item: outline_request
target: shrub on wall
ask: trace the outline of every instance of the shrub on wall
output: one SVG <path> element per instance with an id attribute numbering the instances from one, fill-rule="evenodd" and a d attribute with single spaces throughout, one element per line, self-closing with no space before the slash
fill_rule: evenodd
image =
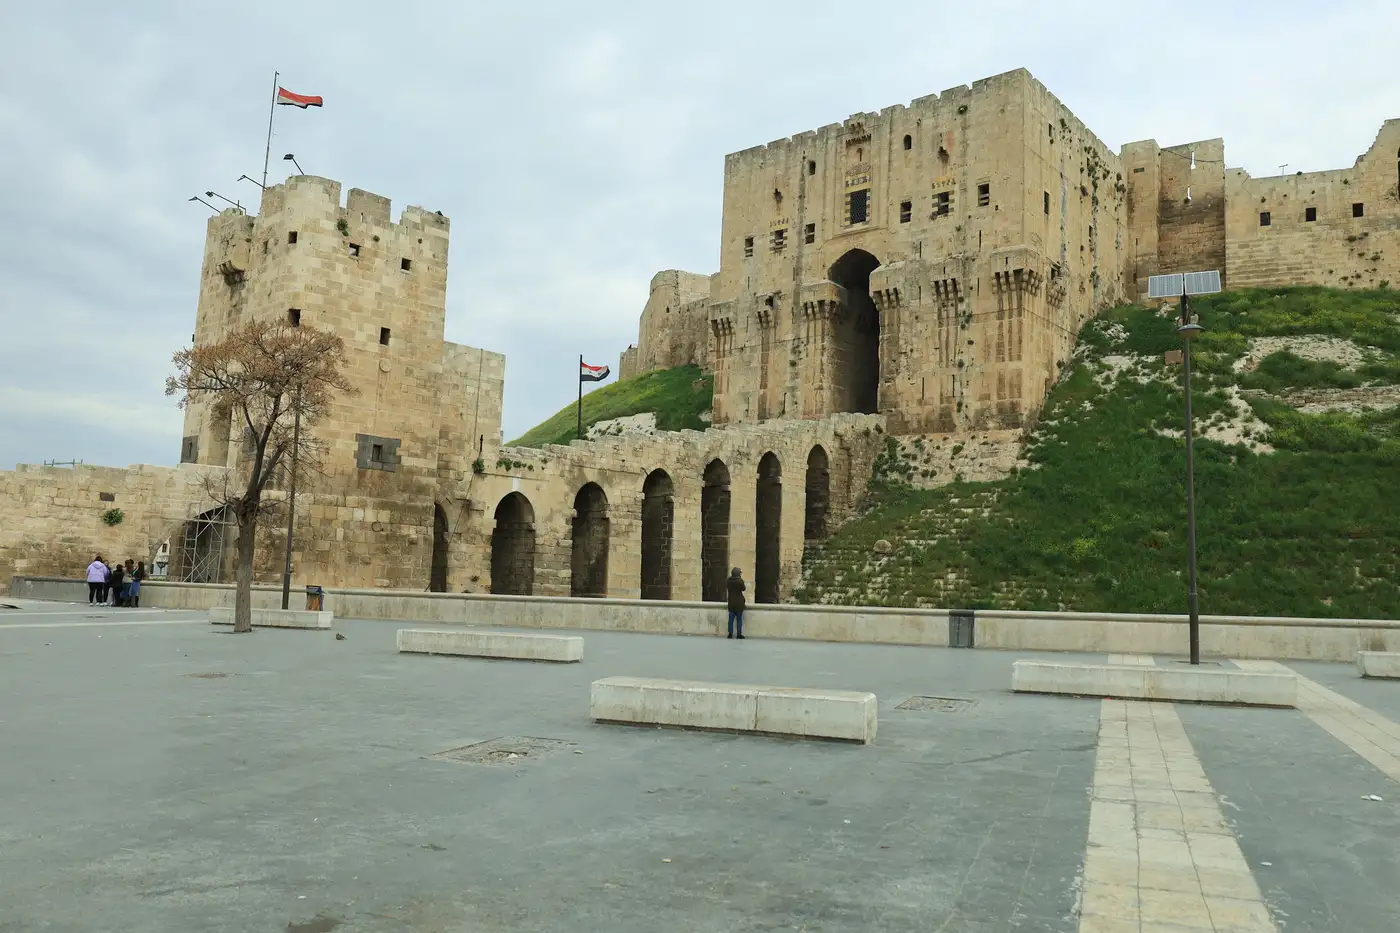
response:
<path id="1" fill-rule="evenodd" d="M 113 527 L 120 524 L 124 518 L 124 512 L 119 508 L 112 508 L 103 513 L 102 519 L 105 524 Z"/>

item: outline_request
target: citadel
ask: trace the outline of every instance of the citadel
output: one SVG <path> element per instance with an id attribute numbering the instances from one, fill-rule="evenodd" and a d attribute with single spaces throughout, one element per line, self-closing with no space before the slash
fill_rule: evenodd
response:
<path id="1" fill-rule="evenodd" d="M 1162 147 L 1150 139 L 1110 149 L 1029 73 L 1020 69 L 726 156 L 719 270 L 709 275 L 667 269 L 653 277 L 636 344 L 621 355 L 621 378 L 693 363 L 714 376 L 713 429 L 655 435 L 625 435 L 534 449 L 502 446 L 503 355 L 444 341 L 450 223 L 442 215 L 410 206 L 394 221 L 388 199 L 315 176 L 295 176 L 265 191 L 257 217 L 228 209 L 208 222 L 193 341 L 210 344 L 249 319 L 280 319 L 331 330 L 344 339 L 356 396 L 340 400 L 315 432 L 328 446 L 326 474 L 299 491 L 293 562 L 297 585 L 682 600 L 720 600 L 728 567 L 741 567 L 760 603 L 783 600 L 800 579 L 803 550 L 854 511 L 886 436 L 1016 434 L 1029 427 L 1070 356 L 1080 325 L 1103 308 L 1144 298 L 1149 275 L 1219 268 L 1226 288 L 1304 284 L 1376 288 L 1400 282 L 1400 120 L 1387 120 L 1369 149 L 1348 169 L 1262 178 L 1228 167 L 1221 138 Z M 230 581 L 233 526 L 203 495 L 203 478 L 239 470 L 243 446 L 226 413 L 190 406 L 177 467 L 20 467 L 0 474 L 0 576 L 73 575 L 97 552 L 146 558 L 176 580 Z M 280 580 L 283 547 L 274 528 L 258 548 L 258 580 Z M 102 520 L 112 508 L 124 514 L 116 526 Z"/>

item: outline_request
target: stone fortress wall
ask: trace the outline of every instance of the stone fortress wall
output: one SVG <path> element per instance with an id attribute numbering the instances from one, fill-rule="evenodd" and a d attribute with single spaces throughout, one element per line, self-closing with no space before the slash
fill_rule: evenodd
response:
<path id="1" fill-rule="evenodd" d="M 1220 269 L 1227 288 L 1311 283 L 1345 287 L 1400 286 L 1400 120 L 1389 120 L 1352 169 L 1255 179 L 1226 165 L 1222 138 L 1162 147 L 1152 140 L 1128 143 L 1114 154 L 1028 72 L 1021 69 L 726 156 L 720 264 L 707 299 L 660 316 L 644 309 L 637 345 L 624 353 L 623 376 L 681 363 L 699 363 L 715 375 L 715 424 L 818 417 L 841 411 L 880 412 L 896 435 L 1021 427 L 1034 417 L 1065 362 L 1082 321 L 1108 305 L 1145 297 L 1148 276 L 1163 272 Z M 690 336 L 702 320 L 709 325 L 708 344 L 687 358 Z"/>

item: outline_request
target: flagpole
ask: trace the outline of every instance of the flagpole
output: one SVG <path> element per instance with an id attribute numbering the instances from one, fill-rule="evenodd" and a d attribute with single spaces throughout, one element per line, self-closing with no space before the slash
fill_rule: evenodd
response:
<path id="1" fill-rule="evenodd" d="M 278 84 L 280 73 L 275 71 L 271 103 L 270 102 L 269 120 L 262 184 L 265 191 L 270 157 L 270 147 L 277 96 Z"/>
<path id="2" fill-rule="evenodd" d="M 577 423 L 577 436 L 579 440 L 583 440 L 583 432 L 581 408 L 582 388 L 583 357 L 581 354 L 579 358 L 578 384 Z"/>

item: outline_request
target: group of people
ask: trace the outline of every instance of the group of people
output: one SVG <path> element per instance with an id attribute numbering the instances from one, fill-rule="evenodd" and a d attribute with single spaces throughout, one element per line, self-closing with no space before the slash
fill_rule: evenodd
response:
<path id="1" fill-rule="evenodd" d="M 129 557 L 124 563 L 118 562 L 108 565 L 99 553 L 87 568 L 86 575 L 89 591 L 89 605 L 106 605 L 135 608 L 139 606 L 140 585 L 147 575 L 144 562 L 134 562 Z"/>

